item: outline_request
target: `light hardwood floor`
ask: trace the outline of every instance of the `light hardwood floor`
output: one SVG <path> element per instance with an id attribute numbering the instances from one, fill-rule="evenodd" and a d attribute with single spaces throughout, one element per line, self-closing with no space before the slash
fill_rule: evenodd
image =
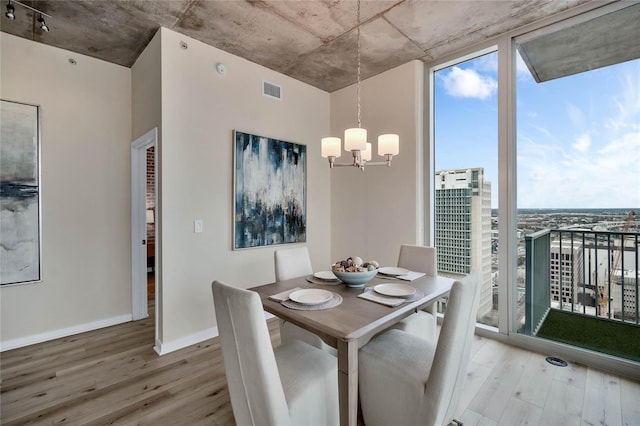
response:
<path id="1" fill-rule="evenodd" d="M 153 352 L 154 330 L 153 319 L 142 320 L 0 353 L 1 383 L 0 424 L 5 425 L 69 424 L 78 425 L 131 424 L 176 425 L 234 425 L 233 417 L 217 338 L 159 357 Z M 582 366 L 555 367 L 545 362 L 545 356 L 504 345 L 493 340 L 475 337 L 465 389 L 461 399 L 459 419 L 466 425 L 640 425 L 640 383 Z M 274 345 L 280 344 L 277 321 L 273 319 L 268 322 Z"/>

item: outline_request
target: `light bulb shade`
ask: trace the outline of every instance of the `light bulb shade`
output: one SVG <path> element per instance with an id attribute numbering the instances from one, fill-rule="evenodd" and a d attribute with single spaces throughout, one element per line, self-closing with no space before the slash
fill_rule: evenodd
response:
<path id="1" fill-rule="evenodd" d="M 371 161 L 372 155 L 372 144 L 370 143 L 366 143 L 366 148 L 365 150 L 361 152 L 361 157 L 363 161 Z"/>
<path id="2" fill-rule="evenodd" d="M 399 136 L 396 134 L 383 134 L 378 137 L 378 153 L 380 156 L 389 155 L 398 155 L 399 151 Z"/>
<path id="3" fill-rule="evenodd" d="M 321 139 L 321 155 L 324 159 L 330 156 L 339 157 L 341 156 L 341 142 L 340 138 L 336 137 L 326 137 Z"/>
<path id="4" fill-rule="evenodd" d="M 363 151 L 366 149 L 367 133 L 367 129 L 357 128 L 351 128 L 345 130 L 345 151 L 351 151 L 356 150 Z"/>
<path id="5" fill-rule="evenodd" d="M 8 4 L 7 7 L 7 11 L 5 14 L 6 17 L 12 20 L 16 19 L 15 18 L 15 9 L 13 5 L 12 4 Z"/>
<path id="6" fill-rule="evenodd" d="M 49 30 L 48 26 L 46 24 L 44 19 L 41 15 L 37 20 L 40 25 L 41 30 L 48 32 Z"/>

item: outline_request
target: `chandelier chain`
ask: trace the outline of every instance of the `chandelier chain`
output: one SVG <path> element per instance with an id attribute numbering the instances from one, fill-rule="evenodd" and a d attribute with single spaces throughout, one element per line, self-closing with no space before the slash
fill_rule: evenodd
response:
<path id="1" fill-rule="evenodd" d="M 360 0 L 357 0 L 357 89 L 357 115 L 358 127 L 361 128 L 361 101 L 360 97 L 361 63 L 361 56 L 360 33 Z"/>

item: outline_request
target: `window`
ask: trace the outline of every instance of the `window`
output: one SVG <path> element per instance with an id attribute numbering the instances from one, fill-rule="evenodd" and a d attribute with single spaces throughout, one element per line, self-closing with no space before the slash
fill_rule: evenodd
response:
<path id="1" fill-rule="evenodd" d="M 640 203 L 640 84 L 640 52 L 638 48 L 640 4 L 617 11 L 580 20 L 575 23 L 536 31 L 534 35 L 524 35 L 516 39 L 517 171 L 517 199 L 518 227 L 526 236 L 541 230 L 549 230 L 551 241 L 550 284 L 553 296 L 550 308 L 615 319 L 623 316 L 622 288 L 606 285 L 612 266 L 604 261 L 612 252 L 605 242 L 607 238 L 616 240 L 617 236 L 608 231 L 619 232 L 630 210 Z M 525 292 L 525 264 L 519 266 L 517 291 Z M 517 323 L 538 320 L 525 318 L 524 298 L 519 301 Z M 531 286 L 526 287 L 528 292 L 539 293 L 544 280 L 533 277 Z M 635 260 L 630 252 L 628 263 L 636 270 Z M 525 248 L 525 239 L 520 237 L 517 248 Z"/>
<path id="2" fill-rule="evenodd" d="M 477 321 L 492 326 L 497 326 L 498 317 L 492 277 L 497 267 L 497 250 L 492 249 L 492 216 L 497 213 L 497 192 L 492 190 L 492 182 L 497 182 L 497 52 L 493 52 L 472 59 L 444 67 L 436 72 L 434 84 L 435 140 L 434 144 L 435 162 L 434 190 L 435 194 L 435 238 L 438 257 L 438 272 L 444 275 L 459 276 L 468 274 L 472 269 L 480 269 L 482 277 L 481 301 Z"/>
<path id="3" fill-rule="evenodd" d="M 465 274 L 471 267 L 483 270 L 483 288 L 479 322 L 498 327 L 500 332 L 508 335 L 522 329 L 525 318 L 525 283 L 526 262 L 525 237 L 538 230 L 591 225 L 584 211 L 570 217 L 566 212 L 540 213 L 538 209 L 571 208 L 630 208 L 640 206 L 640 168 L 640 89 L 639 38 L 640 4 L 613 4 L 594 6 L 582 15 L 571 17 L 568 13 L 546 27 L 539 26 L 527 34 L 515 30 L 493 40 L 499 47 L 438 64 L 433 67 L 432 93 L 434 230 L 439 274 Z M 604 264 L 614 255 L 593 254 L 590 243 L 568 235 L 559 235 L 548 256 L 552 258 L 547 268 L 551 282 L 548 297 L 560 303 L 584 303 L 587 285 L 592 285 L 588 263 L 593 255 L 593 263 Z M 623 256 L 619 263 L 638 269 Z M 618 212 L 617 223 L 624 222 L 626 212 Z M 577 279 L 582 279 L 582 287 L 573 285 Z"/>

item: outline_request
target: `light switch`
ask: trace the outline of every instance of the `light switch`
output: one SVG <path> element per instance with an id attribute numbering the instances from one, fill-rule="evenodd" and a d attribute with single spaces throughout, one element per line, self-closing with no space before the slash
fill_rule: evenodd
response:
<path id="1" fill-rule="evenodd" d="M 198 219 L 197 219 L 195 220 L 194 221 L 194 233 L 202 233 L 203 231 L 203 221 Z"/>

